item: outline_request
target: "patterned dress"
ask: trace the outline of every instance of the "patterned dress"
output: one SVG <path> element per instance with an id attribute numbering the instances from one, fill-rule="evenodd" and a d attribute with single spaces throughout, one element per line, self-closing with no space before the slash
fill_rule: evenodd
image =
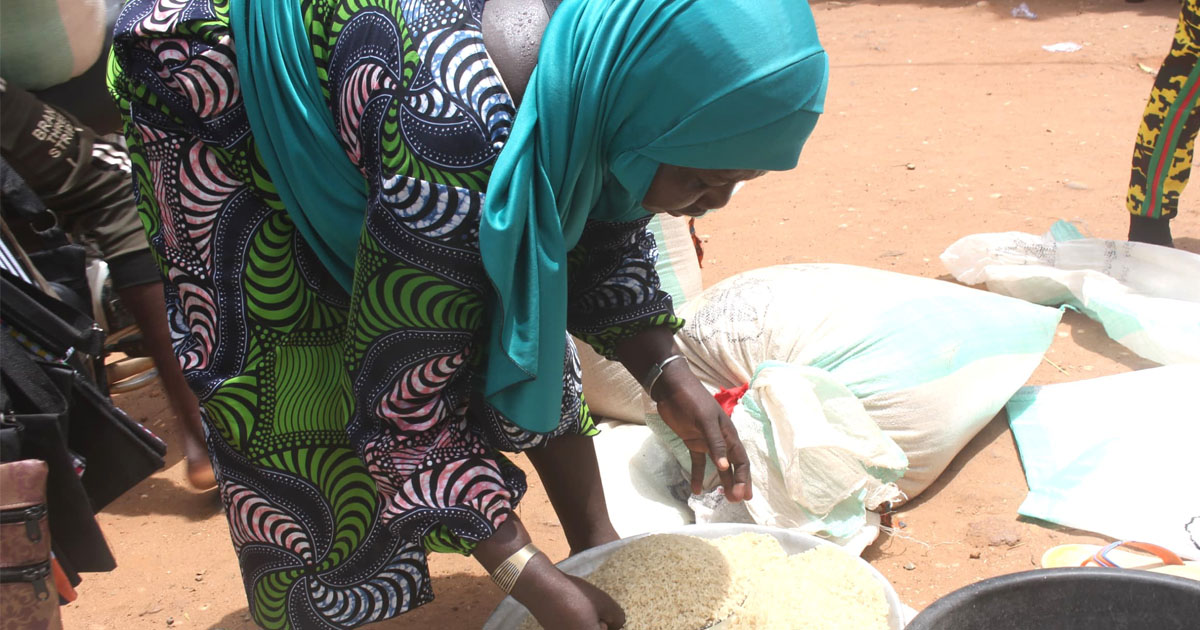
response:
<path id="1" fill-rule="evenodd" d="M 574 346 L 568 342 L 561 422 L 550 436 L 524 432 L 481 401 L 479 390 L 484 305 L 490 285 L 479 258 L 478 225 L 489 173 L 514 120 L 513 104 L 484 49 L 480 27 L 482 0 L 302 0 L 318 73 L 344 149 L 366 178 L 369 192 L 350 296 L 335 282 L 297 232 L 258 157 L 241 98 L 226 0 L 131 0 L 118 19 L 110 83 L 126 117 L 140 215 L 163 272 L 177 355 L 204 409 L 208 439 L 254 619 L 265 628 L 348 628 L 397 615 L 434 598 L 425 561 L 428 551 L 468 552 L 506 520 L 526 488 L 523 473 L 500 453 L 537 447 L 557 435 L 595 432 L 583 398 Z M 643 221 L 625 224 L 591 223 L 569 258 L 569 328 L 608 357 L 617 341 L 649 326 L 679 327 L 654 271 L 655 244 Z"/>

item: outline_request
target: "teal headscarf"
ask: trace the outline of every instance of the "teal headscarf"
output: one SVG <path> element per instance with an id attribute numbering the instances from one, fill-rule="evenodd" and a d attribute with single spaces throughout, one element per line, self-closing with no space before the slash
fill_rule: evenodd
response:
<path id="1" fill-rule="evenodd" d="M 577 244 L 587 220 L 627 221 L 646 215 L 640 204 L 660 164 L 713 169 L 786 170 L 793 168 L 823 106 L 829 68 L 807 3 L 795 0 L 568 0 L 558 8 L 543 37 L 537 63 L 509 138 L 491 174 L 480 232 L 480 250 L 498 299 L 491 304 L 485 391 L 486 399 L 520 427 L 541 433 L 559 425 L 565 345 L 567 287 L 566 253 Z"/>
<path id="2" fill-rule="evenodd" d="M 294 225 L 332 276 L 347 290 L 351 290 L 355 257 L 367 205 L 367 181 L 341 147 L 332 115 L 321 88 L 299 0 L 231 0 L 229 9 L 239 73 L 239 84 L 258 152 L 276 190 Z"/>

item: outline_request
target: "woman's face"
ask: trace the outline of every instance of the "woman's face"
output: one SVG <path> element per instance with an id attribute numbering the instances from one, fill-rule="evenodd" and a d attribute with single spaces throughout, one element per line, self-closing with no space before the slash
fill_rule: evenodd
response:
<path id="1" fill-rule="evenodd" d="M 651 213 L 664 213 L 674 216 L 685 216 L 698 217 L 713 209 L 717 209 L 725 206 L 739 183 L 762 176 L 767 171 L 745 170 L 718 170 L 683 167 L 663 164 L 658 169 L 642 202 L 643 207 Z"/>

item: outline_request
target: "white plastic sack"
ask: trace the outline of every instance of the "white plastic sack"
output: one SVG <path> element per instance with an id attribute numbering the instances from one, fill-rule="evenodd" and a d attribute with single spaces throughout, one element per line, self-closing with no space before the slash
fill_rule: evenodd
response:
<path id="1" fill-rule="evenodd" d="M 696 524 L 734 523 L 749 524 L 758 524 L 750 514 L 745 502 L 731 503 L 725 499 L 722 488 L 718 487 L 710 491 L 689 497 L 688 506 L 694 511 Z M 831 538 L 827 535 L 821 536 L 856 556 L 861 556 L 865 549 L 875 542 L 881 531 L 881 518 L 876 512 L 866 512 L 864 525 L 848 538 Z M 816 535 L 821 535 L 821 522 L 815 519 L 809 523 L 788 528 Z"/>
<path id="2" fill-rule="evenodd" d="M 673 456 L 654 436 L 649 428 L 639 425 L 607 421 L 599 424 L 600 434 L 593 439 L 609 514 L 614 527 L 623 538 L 643 533 L 674 528 L 693 523 L 693 515 L 687 503 L 691 487 Z"/>
<path id="3" fill-rule="evenodd" d="M 585 343 L 577 342 L 583 375 L 584 396 L 593 414 L 599 417 L 643 424 L 649 400 L 638 383 L 619 362 L 606 360 Z M 656 266 L 662 289 L 671 295 L 676 311 L 700 293 L 703 287 L 700 268 L 691 236 L 687 217 L 674 217 L 659 215 L 650 221 L 649 228 L 655 236 L 658 252 Z"/>
<path id="4" fill-rule="evenodd" d="M 1195 393 L 1200 384 L 1200 365 L 1176 365 L 1064 384 L 1022 388 L 1008 404 L 1010 420 L 1030 490 L 1019 511 L 1023 515 L 1126 540 L 1136 540 L 1162 545 L 1187 558 L 1200 559 L 1200 479 L 1195 468 L 1200 448 L 1200 416 Z"/>
<path id="5" fill-rule="evenodd" d="M 824 533 L 838 539 L 852 536 L 866 524 L 866 512 L 886 502 L 900 502 L 901 494 L 894 482 L 903 475 L 909 462 L 902 450 L 875 425 L 858 399 L 823 370 L 804 366 L 769 362 L 762 365 L 730 417 L 748 451 L 753 475 L 754 497 L 746 503 L 755 523 Z"/>
<path id="6" fill-rule="evenodd" d="M 1180 250 L 1141 243 L 1083 238 L 1071 224 L 1060 221 L 1043 237 L 1017 232 L 972 235 L 958 241 L 942 254 L 942 262 L 958 280 L 967 284 L 985 284 L 990 291 L 1050 306 L 1069 305 L 1101 323 L 1110 337 L 1143 357 L 1163 364 L 1200 362 L 1200 255 Z"/>
<path id="7" fill-rule="evenodd" d="M 710 288 L 680 311 L 688 321 L 676 340 L 702 382 L 713 391 L 747 384 L 762 363 L 777 361 L 821 368 L 858 398 L 873 422 L 908 455 L 908 472 L 896 484 L 911 499 L 928 487 L 975 434 L 1000 411 L 1007 399 L 1032 375 L 1052 341 L 1061 312 L 1052 309 L 938 280 L 846 265 L 813 264 L 776 266 L 739 274 Z M 647 418 L 660 437 L 669 440 L 669 431 L 655 415 Z M 685 471 L 691 461 L 680 443 L 672 449 Z"/>

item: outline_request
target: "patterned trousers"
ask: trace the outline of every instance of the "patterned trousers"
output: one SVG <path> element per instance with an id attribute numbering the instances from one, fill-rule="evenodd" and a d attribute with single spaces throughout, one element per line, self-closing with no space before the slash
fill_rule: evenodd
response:
<path id="1" fill-rule="evenodd" d="M 1180 196 L 1187 184 L 1191 168 L 1195 140 L 1200 127 L 1200 27 L 1200 0 L 1184 0 L 1173 44 L 1157 75 L 1138 134 L 1133 155 L 1131 178 L 1127 198 L 1127 209 L 1135 216 L 1170 219 L 1176 215 Z"/>

